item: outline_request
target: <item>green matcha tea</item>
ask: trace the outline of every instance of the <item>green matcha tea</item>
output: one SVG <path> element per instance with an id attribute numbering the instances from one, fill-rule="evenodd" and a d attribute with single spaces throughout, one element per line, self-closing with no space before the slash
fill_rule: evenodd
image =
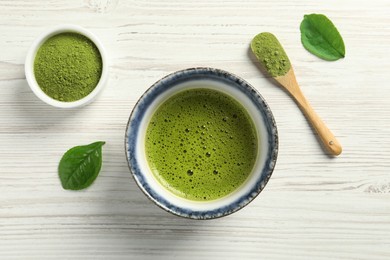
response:
<path id="1" fill-rule="evenodd" d="M 148 163 L 155 177 L 165 188 L 178 196 L 197 201 L 206 201 L 220 198 L 233 192 L 247 179 L 251 172 L 257 157 L 257 145 L 258 141 L 253 123 L 246 111 L 239 103 L 232 98 L 218 91 L 203 88 L 183 91 L 165 101 L 156 111 L 152 117 L 147 129 L 145 145 Z"/>
<path id="2" fill-rule="evenodd" d="M 34 62 L 34 74 L 39 87 L 50 97 L 59 101 L 68 102 L 72 102 L 83 98 L 92 92 L 97 85 L 100 79 L 102 71 L 102 59 L 99 51 L 95 44 L 88 38 L 80 34 L 69 32 L 65 32 L 53 36 L 46 40 L 38 50 Z"/>

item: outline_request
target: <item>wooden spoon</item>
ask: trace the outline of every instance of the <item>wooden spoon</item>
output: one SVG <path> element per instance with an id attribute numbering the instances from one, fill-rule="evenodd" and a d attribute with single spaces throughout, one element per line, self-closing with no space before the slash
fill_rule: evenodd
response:
<path id="1" fill-rule="evenodd" d="M 336 138 L 321 119 L 315 112 L 303 94 L 298 84 L 292 67 L 288 58 L 279 42 L 275 36 L 269 33 L 263 33 L 256 36 L 253 40 L 251 46 L 255 55 L 266 70 L 281 86 L 285 88 L 288 92 L 295 100 L 308 120 L 314 128 L 327 151 L 331 154 L 336 156 L 342 153 L 342 147 Z M 272 54 L 279 55 L 284 55 L 285 59 L 281 63 L 269 61 Z M 266 54 L 267 50 L 273 53 L 270 55 Z M 262 50 L 258 51 L 260 47 Z M 261 57 L 266 56 L 268 57 Z"/>

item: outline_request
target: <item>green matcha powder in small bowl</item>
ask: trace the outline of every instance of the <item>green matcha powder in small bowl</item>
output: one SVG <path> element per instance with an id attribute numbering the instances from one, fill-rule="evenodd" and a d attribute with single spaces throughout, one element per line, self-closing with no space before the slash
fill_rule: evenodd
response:
<path id="1" fill-rule="evenodd" d="M 81 27 L 74 25 L 61 25 L 41 35 L 33 44 L 26 58 L 25 67 L 26 78 L 33 92 L 43 101 L 53 106 L 63 108 L 73 108 L 82 106 L 88 104 L 94 99 L 104 86 L 108 77 L 108 66 L 105 51 L 97 37 L 87 30 Z"/>

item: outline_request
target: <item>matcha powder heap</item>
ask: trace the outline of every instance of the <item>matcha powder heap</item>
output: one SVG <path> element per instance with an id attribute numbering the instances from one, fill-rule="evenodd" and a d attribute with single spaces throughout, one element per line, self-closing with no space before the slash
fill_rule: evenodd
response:
<path id="1" fill-rule="evenodd" d="M 291 66 L 290 62 L 287 55 L 284 50 L 280 43 L 274 35 L 268 32 L 264 32 L 259 34 L 255 36 L 251 43 L 251 47 L 252 51 L 263 66 L 272 77 L 282 76 L 286 74 L 290 70 Z"/>
<path id="2" fill-rule="evenodd" d="M 102 71 L 102 59 L 99 51 L 95 44 L 88 38 L 80 34 L 67 32 L 53 36 L 44 42 L 37 52 L 34 62 L 34 73 L 38 84 L 43 91 L 49 96 L 59 101 L 70 102 L 81 99 L 93 91 L 100 79 Z"/>

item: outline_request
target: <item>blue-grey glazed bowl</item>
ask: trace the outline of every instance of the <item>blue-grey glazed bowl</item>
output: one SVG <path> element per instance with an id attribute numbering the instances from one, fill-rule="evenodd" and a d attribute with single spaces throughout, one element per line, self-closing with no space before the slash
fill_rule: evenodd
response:
<path id="1" fill-rule="evenodd" d="M 252 86 L 242 79 L 228 72 L 212 68 L 192 68 L 173 73 L 159 80 L 144 93 L 135 106 L 130 116 L 127 126 L 125 140 L 125 149 L 129 167 L 136 183 L 146 196 L 163 209 L 178 216 L 194 219 L 212 219 L 228 215 L 241 209 L 254 199 L 263 189 L 271 176 L 275 166 L 278 152 L 278 137 L 276 125 L 271 111 L 264 99 Z M 148 165 L 145 150 L 145 137 L 147 127 L 153 114 L 162 103 L 178 92 L 194 88 L 210 88 L 227 94 L 242 104 L 253 121 L 259 143 L 258 148 L 258 156 L 251 173 L 245 182 L 233 192 L 220 199 L 202 202 L 194 201 L 179 197 L 167 190 L 157 181 Z"/>

